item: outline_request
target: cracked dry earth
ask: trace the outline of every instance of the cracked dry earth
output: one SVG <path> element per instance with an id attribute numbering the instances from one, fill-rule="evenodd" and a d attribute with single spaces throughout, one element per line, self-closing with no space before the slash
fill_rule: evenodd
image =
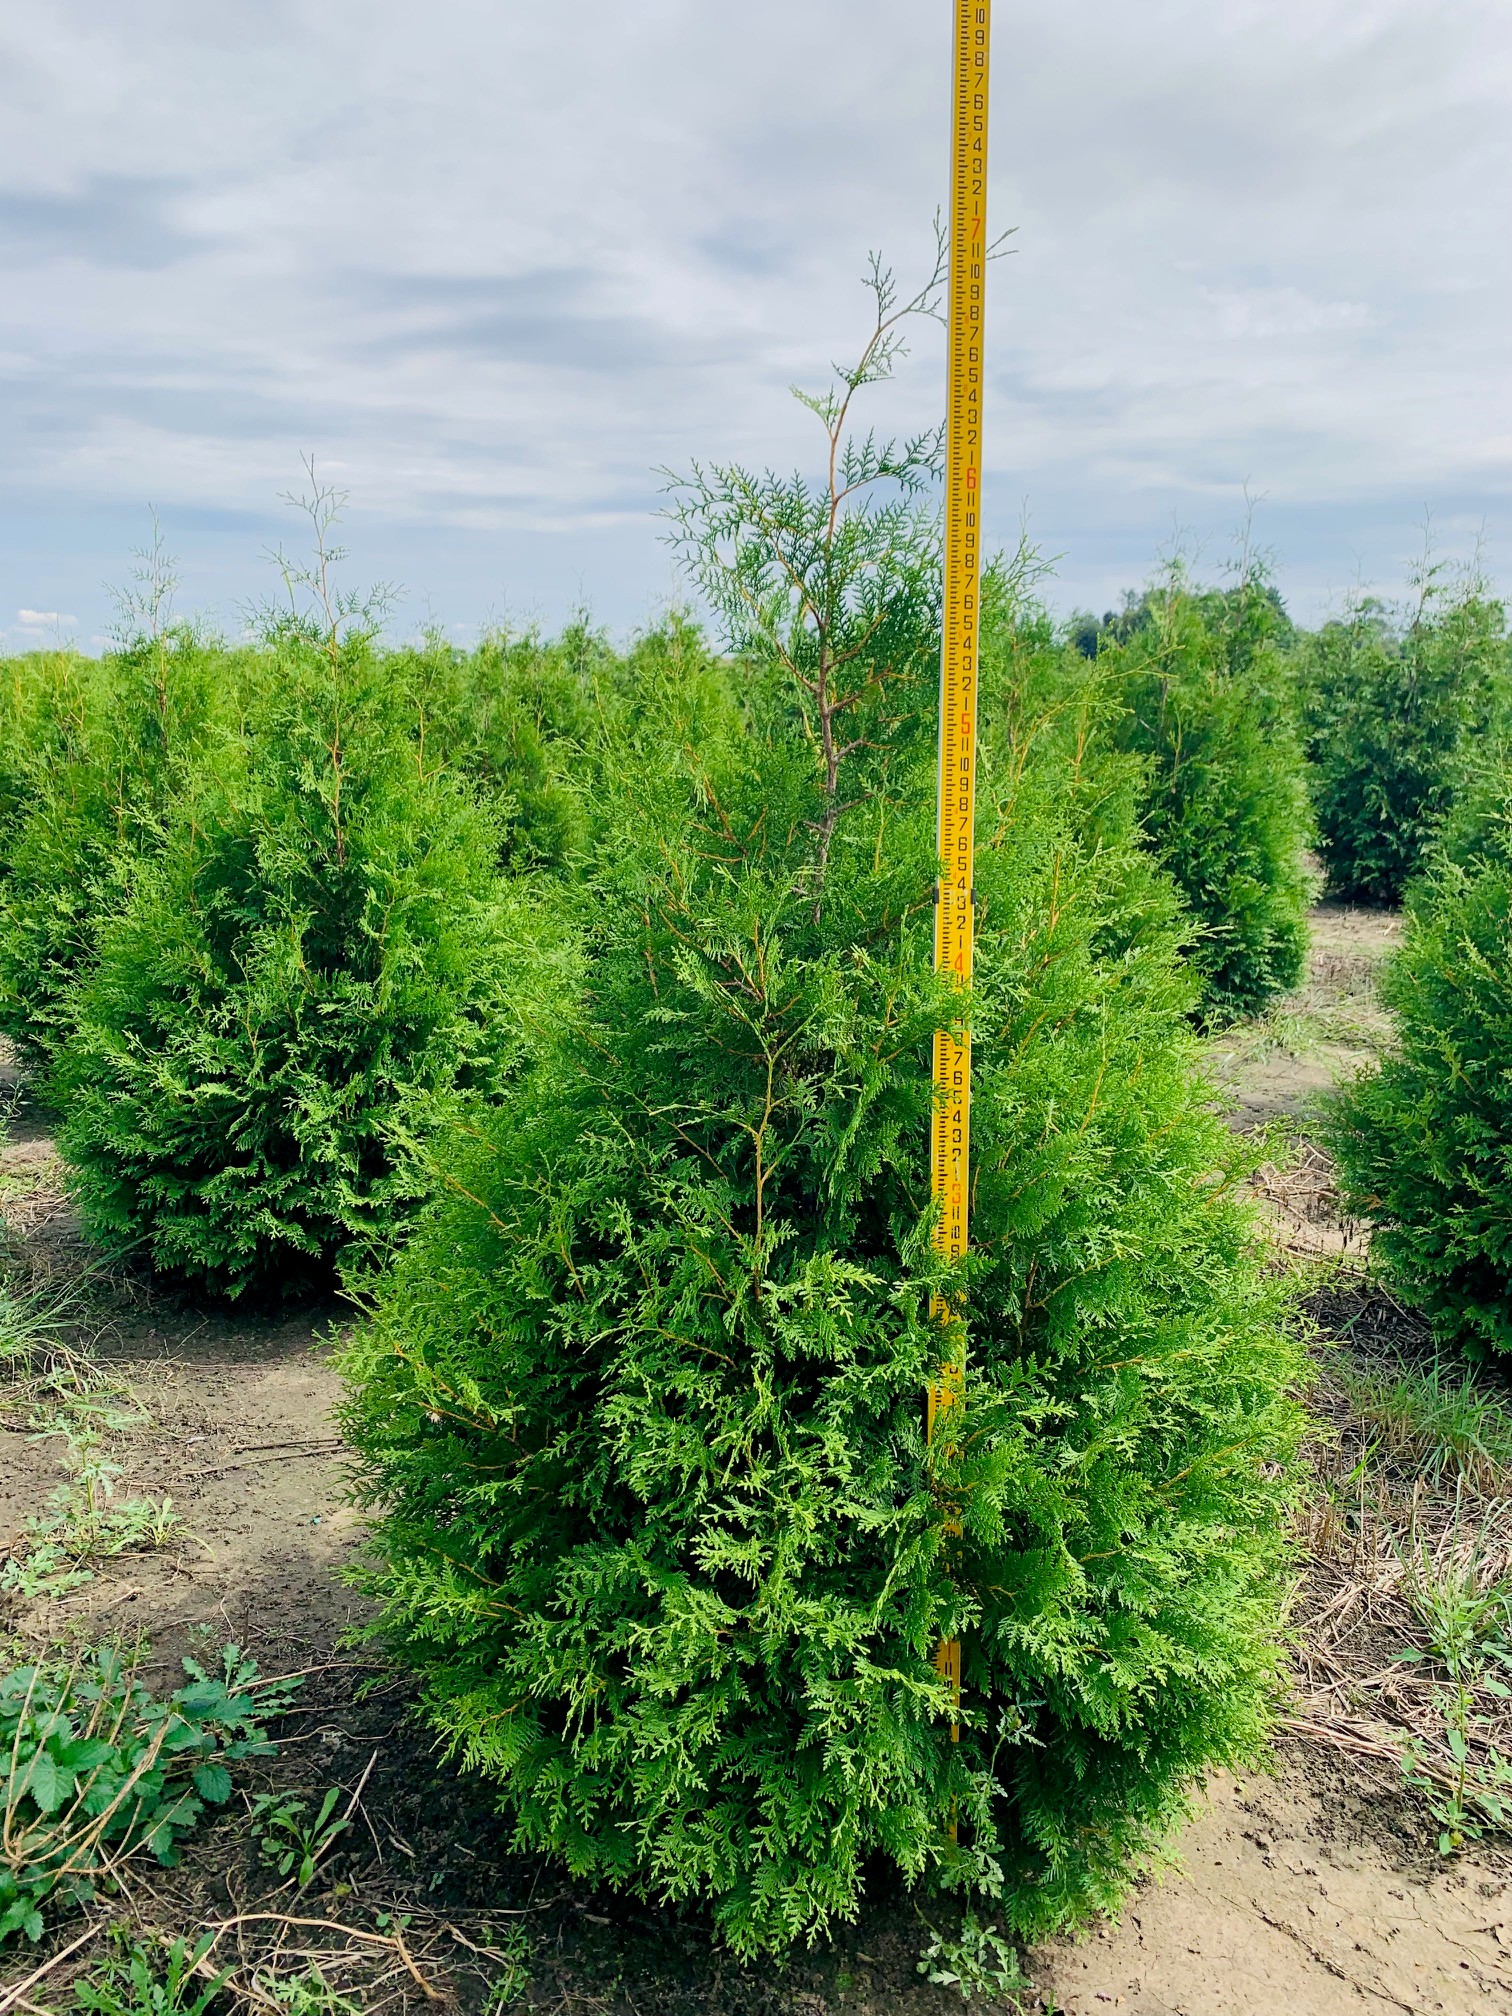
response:
<path id="1" fill-rule="evenodd" d="M 1027 1956 L 1035 1991 L 1022 2007 L 1067 2016 L 1395 2016 L 1512 2016 L 1512 1861 L 1483 1845 L 1446 1864 L 1433 1851 L 1434 1830 L 1390 1766 L 1286 1735 L 1270 1775 L 1216 1778 L 1174 1849 L 1172 1868 L 1139 1886 L 1120 1920 Z M 333 1314 L 263 1323 L 169 1306 L 129 1283 L 105 1284 L 100 1351 L 149 1411 L 151 1424 L 121 1436 L 122 1491 L 171 1493 L 185 1520 L 174 1551 L 107 1562 L 89 1587 L 7 1623 L 38 1639 L 115 1630 L 147 1633 L 161 1671 L 201 1640 L 233 1636 L 257 1649 L 267 1668 L 342 1659 L 336 1640 L 358 1606 L 336 1573 L 361 1540 L 357 1517 L 344 1506 L 341 1452 L 331 1416 L 339 1394 L 326 1343 Z M 728 2016 L 961 2010 L 960 2000 L 917 1979 L 918 1924 L 902 1904 L 881 1902 L 834 1946 L 762 1974 L 721 1964 L 696 1922 L 666 1917 L 649 1924 L 618 1902 L 563 1892 L 550 1900 L 557 1958 L 537 1974 L 526 2004 L 575 2016 Z M 43 1116 L 20 1104 L 0 1153 L 0 1215 L 39 1276 L 58 1280 L 86 1267 Z M 1395 920 L 1322 912 L 1306 1006 L 1327 1048 L 1354 1062 L 1371 968 L 1393 939 Z M 409 1778 L 373 1784 L 394 1819 L 389 1837 L 417 1839 L 428 1812 L 442 1831 L 423 1861 L 490 1857 L 483 1817 L 467 1818 L 468 1789 L 410 1738 Z M 1238 1126 L 1301 1110 L 1341 1057 L 1267 1042 L 1220 1059 Z M 0 1434 L 0 1554 L 60 1479 L 56 1451 L 12 1433 Z M 329 1757 L 371 1741 L 339 1703 L 321 1711 Z M 512 1886 L 540 1880 L 504 1859 L 477 1899 L 481 1908 L 518 1902 Z M 187 1889 L 171 1908 L 193 1915 Z"/>
<path id="2" fill-rule="evenodd" d="M 1036 1955 L 1032 1978 L 1059 2016 L 1096 2016 L 1113 2008 L 1141 2016 L 1399 2016 L 1403 2012 L 1487 2016 L 1512 2009 L 1512 1884 L 1502 1870 L 1468 1855 L 1447 1869 L 1393 1849 L 1378 1831 L 1340 1829 L 1336 1794 L 1309 1779 L 1307 1754 L 1289 1745 L 1273 1778 L 1216 1779 L 1200 1814 L 1177 1843 L 1178 1869 L 1140 1888 L 1118 1925 Z"/>

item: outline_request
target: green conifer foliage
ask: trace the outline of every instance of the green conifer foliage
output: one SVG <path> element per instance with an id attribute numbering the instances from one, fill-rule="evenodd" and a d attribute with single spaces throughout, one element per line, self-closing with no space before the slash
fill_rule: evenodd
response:
<path id="1" fill-rule="evenodd" d="M 952 1293 L 969 1293 L 970 1372 L 961 1449 L 925 1448 L 923 1393 L 943 1350 L 928 1298 L 944 1279 L 929 1238 L 930 1041 L 958 1001 L 931 972 L 938 574 L 933 524 L 907 493 L 928 452 L 864 443 L 834 465 L 837 486 L 885 474 L 899 487 L 873 510 L 852 493 L 829 539 L 827 490 L 726 470 L 696 476 L 679 527 L 749 654 L 751 734 L 618 777 L 583 899 L 587 985 L 572 1010 L 530 1015 L 532 1063 L 444 1154 L 447 1179 L 349 1351 L 346 1428 L 364 1463 L 383 1636 L 423 1676 L 426 1713 L 451 1749 L 494 1779 L 523 1845 L 656 1899 L 704 1898 L 738 1951 L 777 1949 L 854 1911 L 870 1861 L 1003 1889 L 1006 1922 L 1037 1935 L 1118 1896 L 1206 1767 L 1253 1754 L 1276 1669 L 1276 1590 L 1299 1419 L 1286 1390 L 1298 1373 L 1223 1129 L 1208 1114 L 1194 1064 L 1177 903 L 1133 836 L 1081 838 L 1078 779 L 1007 752 L 984 778 L 977 948 L 974 1253 Z M 952 1632 L 967 1646 L 961 1742 L 931 1653 Z"/>
<path id="2" fill-rule="evenodd" d="M 1484 730 L 1491 691 L 1507 659 L 1505 610 L 1473 575 L 1454 580 L 1439 563 L 1423 563 L 1416 606 L 1402 618 L 1371 597 L 1359 600 L 1343 619 L 1328 623 L 1305 646 L 1305 686 L 1308 739 L 1320 847 L 1333 893 L 1348 901 L 1398 904 L 1454 802 L 1460 770 Z"/>
<path id="3" fill-rule="evenodd" d="M 593 827 L 601 777 L 640 743 L 672 736 L 700 742 L 720 730 L 733 705 L 723 670 L 695 624 L 675 611 L 620 652 L 581 618 L 550 642 L 536 633 L 487 635 L 468 653 L 431 634 L 422 647 L 389 653 L 388 673 L 404 686 L 417 745 L 427 766 L 448 765 L 470 780 L 501 815 L 506 865 L 513 870 L 564 870 Z"/>
<path id="4" fill-rule="evenodd" d="M 1482 843 L 1464 862 L 1443 859 L 1410 891 L 1405 945 L 1388 967 L 1382 994 L 1396 1017 L 1396 1042 L 1379 1068 L 1360 1075 L 1333 1103 L 1323 1136 L 1338 1159 L 1346 1203 L 1375 1226 L 1372 1250 L 1405 1300 L 1426 1310 L 1442 1337 L 1473 1350 L 1512 1351 L 1512 1085 L 1506 1067 L 1512 1051 L 1512 863 L 1506 846 L 1508 790 L 1503 782 L 1499 806 L 1484 801 Z"/>
<path id="5" fill-rule="evenodd" d="M 52 772 L 76 752 L 85 722 L 89 688 L 96 671 L 93 663 L 70 651 L 53 651 L 0 660 L 0 883 L 7 876 L 18 833 Z"/>
<path id="6" fill-rule="evenodd" d="M 1235 590 L 1195 593 L 1179 566 L 1100 641 L 1099 663 L 1119 687 L 1124 709 L 1114 728 L 1115 745 L 1146 760 L 1144 819 L 1156 852 L 1175 879 L 1199 929 L 1189 954 L 1200 978 L 1203 1011 L 1211 1021 L 1255 1014 L 1299 981 L 1305 957 L 1308 887 L 1302 854 L 1311 833 L 1305 772 L 1294 716 L 1290 674 L 1280 647 L 1288 626 L 1264 575 L 1251 567 Z"/>
<path id="7" fill-rule="evenodd" d="M 462 1087 L 492 1087 L 515 1039 L 504 993 L 514 944 L 526 927 L 498 888 L 496 827 L 453 778 L 422 772 L 393 693 L 364 638 L 318 643 L 291 629 L 281 644 L 276 675 L 247 719 L 247 735 L 205 763 L 175 809 L 158 856 L 140 868 L 124 911 L 104 929 L 99 962 L 79 993 L 75 1027 L 52 1078 L 66 1120 L 60 1138 L 90 1227 L 112 1242 L 139 1246 L 164 1274 L 223 1293 L 298 1291 L 386 1250 L 427 1185 L 414 1147 L 428 1124 L 428 1101 Z"/>
<path id="8" fill-rule="evenodd" d="M 512 868 L 560 868 L 581 837 L 581 812 L 571 785 L 573 753 L 591 733 L 595 713 L 593 673 L 601 659 L 613 657 L 604 641 L 579 623 L 551 643 L 532 630 L 518 636 L 491 633 L 466 652 L 433 633 L 422 647 L 388 653 L 388 672 L 405 687 L 421 761 L 431 767 L 447 764 L 472 781 L 500 814 L 505 862 Z"/>
<path id="9" fill-rule="evenodd" d="M 70 1027 L 77 984 L 95 960 L 101 929 L 125 904 L 140 864 L 160 847 L 165 817 L 199 753 L 228 727 L 235 703 L 234 659 L 188 630 L 139 638 L 75 678 L 68 714 L 33 748 L 30 806 L 11 843 L 10 873 L 0 888 L 0 1027 L 33 1063 L 53 1058 Z"/>

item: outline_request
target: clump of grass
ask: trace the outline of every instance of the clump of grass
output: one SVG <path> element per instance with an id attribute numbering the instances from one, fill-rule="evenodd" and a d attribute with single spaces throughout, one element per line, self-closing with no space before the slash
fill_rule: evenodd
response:
<path id="1" fill-rule="evenodd" d="M 66 1295 L 20 1291 L 0 1280 L 0 1408 L 15 1404 L 18 1394 L 29 1394 L 35 1381 L 73 1371 L 77 1385 L 77 1355 L 64 1344 L 61 1333 L 73 1308 Z"/>
<path id="2" fill-rule="evenodd" d="M 1512 1409 L 1490 1392 L 1464 1364 L 1439 1358 L 1420 1366 L 1402 1365 L 1344 1375 L 1343 1382 L 1354 1412 L 1374 1437 L 1377 1451 L 1392 1463 L 1424 1472 L 1436 1479 L 1460 1478 L 1477 1490 L 1512 1489 Z"/>
<path id="3" fill-rule="evenodd" d="M 220 2001 L 227 1976 L 209 1970 L 206 1957 L 214 1943 L 214 1934 L 206 1934 L 192 1947 L 180 1937 L 160 1947 L 122 1933 L 119 1952 L 111 1954 L 94 1970 L 75 1984 L 75 2007 L 91 2016 L 202 2016 Z"/>
<path id="4" fill-rule="evenodd" d="M 124 1553 L 162 1548 L 180 1522 L 169 1498 L 116 1500 L 114 1489 L 122 1467 L 110 1459 L 106 1440 L 113 1432 L 145 1422 L 145 1413 L 86 1352 L 65 1341 L 64 1332 L 76 1309 L 68 1298 L 0 1289 L 0 1419 L 28 1427 L 35 1441 L 61 1437 L 68 1479 L 51 1494 L 46 1510 L 26 1521 L 26 1544 L 0 1565 L 0 1591 L 27 1599 L 62 1594 L 90 1580 L 91 1563 Z"/>
<path id="5" fill-rule="evenodd" d="M 1404 1749 L 1403 1765 L 1409 1782 L 1424 1795 L 1440 1827 L 1439 1852 L 1447 1856 L 1489 1831 L 1506 1833 L 1512 1825 L 1512 1766 L 1491 1741 L 1485 1709 L 1508 1699 L 1507 1677 L 1512 1674 L 1512 1562 L 1504 1522 L 1463 1514 L 1461 1481 L 1451 1525 L 1433 1539 L 1414 1531 L 1401 1557 L 1401 1592 L 1425 1643 L 1396 1655 L 1403 1664 L 1427 1663 L 1445 1677 L 1435 1678 L 1434 1706 L 1442 1722 L 1442 1737 L 1413 1736 Z"/>

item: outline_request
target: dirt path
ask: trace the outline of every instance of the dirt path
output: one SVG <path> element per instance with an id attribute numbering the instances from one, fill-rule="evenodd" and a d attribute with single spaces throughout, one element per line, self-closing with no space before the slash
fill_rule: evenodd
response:
<path id="1" fill-rule="evenodd" d="M 584 1894 L 509 1852 L 481 1790 L 434 1757 L 404 1715 L 404 1690 L 360 1700 L 341 1639 L 361 1605 L 338 1575 L 361 1541 L 357 1516 L 346 1507 L 329 1340 L 335 1309 L 284 1321 L 250 1321 L 165 1306 L 125 1280 L 92 1290 L 97 1352 L 150 1418 L 117 1438 L 121 1494 L 170 1495 L 184 1520 L 169 1551 L 105 1562 L 89 1585 L 57 1600 L 17 1606 L 0 1623 L 34 1643 L 117 1632 L 151 1636 L 154 1665 L 173 1668 L 182 1651 L 236 1639 L 273 1667 L 327 1665 L 276 1768 L 292 1784 L 352 1783 L 371 1758 L 363 1808 L 375 1856 L 331 1863 L 331 1892 L 309 1906 L 337 1915 L 377 1904 L 410 1912 L 417 1943 L 442 1923 L 482 1945 L 532 1925 L 528 2003 L 567 2011 L 686 2012 L 875 2012 L 879 2016 L 962 2006 L 915 1975 L 921 1928 L 903 1900 L 880 1898 L 832 1946 L 774 1973 L 735 1968 L 710 1949 L 699 1923 Z M 1512 2012 L 1512 1886 L 1504 1859 L 1482 1849 L 1442 1863 L 1425 1822 L 1395 1778 L 1293 1737 L 1281 1744 L 1274 1775 L 1218 1779 L 1175 1848 L 1174 1870 L 1141 1886 L 1120 1922 L 1028 1956 L 1036 1991 L 1023 2005 L 1069 2016 L 1313 2016 Z M 1327 908 L 1319 913 L 1308 985 L 1264 1026 L 1215 1042 L 1212 1059 L 1241 1128 L 1297 1118 L 1337 1072 L 1367 1059 L 1381 1032 L 1372 979 L 1396 932 L 1395 920 Z M 0 1210 L 41 1278 L 67 1278 L 83 1259 L 43 1116 L 22 1109 L 0 1154 Z M 223 1824 L 155 1895 L 184 1921 L 246 1895 L 246 1844 Z M 0 1432 L 0 1554 L 62 1478 L 57 1444 Z M 1277 1211 L 1289 1239 L 1315 1223 L 1321 1251 L 1341 1249 L 1321 1186 L 1315 1211 L 1291 1177 Z M 460 1989 L 474 2003 L 492 1962 Z"/>
<path id="2" fill-rule="evenodd" d="M 1213 1786 L 1205 1809 L 1179 1841 L 1180 1872 L 1141 1888 L 1118 1925 L 1034 1956 L 1033 1979 L 1061 2016 L 1098 2016 L 1115 2007 L 1137 2016 L 1371 2016 L 1401 2016 L 1401 2011 L 1479 2015 L 1512 2009 L 1512 1886 L 1493 1868 L 1468 1856 L 1449 1868 L 1424 1869 L 1422 1857 L 1391 1854 L 1378 1837 L 1340 1824 L 1340 1807 L 1309 1774 L 1310 1756 L 1298 1746 L 1287 1748 L 1277 1777 L 1237 1782 L 1225 1774 Z"/>
<path id="3" fill-rule="evenodd" d="M 1339 1079 L 1372 1060 L 1390 1026 L 1375 997 L 1380 966 L 1400 940 L 1400 917 L 1396 914 L 1324 903 L 1312 912 L 1308 974 L 1302 986 L 1262 1020 L 1219 1035 L 1209 1046 L 1209 1065 L 1219 1089 L 1232 1104 L 1231 1124 L 1245 1132 L 1275 1121 L 1302 1122 L 1317 1099 Z"/>

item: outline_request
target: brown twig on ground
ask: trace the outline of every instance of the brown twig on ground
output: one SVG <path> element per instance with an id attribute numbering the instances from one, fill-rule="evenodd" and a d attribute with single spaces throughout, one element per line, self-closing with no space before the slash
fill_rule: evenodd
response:
<path id="1" fill-rule="evenodd" d="M 101 1928 L 100 1921 L 92 1923 L 68 1945 L 39 1966 L 19 1984 L 0 1992 L 0 2015 L 25 2001 L 27 1992 L 95 1937 Z"/>
<path id="2" fill-rule="evenodd" d="M 381 1934 L 343 1925 L 335 1921 L 291 1916 L 274 1912 L 248 1912 L 220 1921 L 206 1921 L 206 1929 L 213 1930 L 218 1937 L 222 1932 L 255 1923 L 275 1923 L 287 1928 L 308 1928 L 337 1933 L 351 1941 L 384 1947 L 396 1953 L 429 2001 L 440 2002 L 450 1998 L 426 1979 L 416 1965 L 400 1932 Z"/>

